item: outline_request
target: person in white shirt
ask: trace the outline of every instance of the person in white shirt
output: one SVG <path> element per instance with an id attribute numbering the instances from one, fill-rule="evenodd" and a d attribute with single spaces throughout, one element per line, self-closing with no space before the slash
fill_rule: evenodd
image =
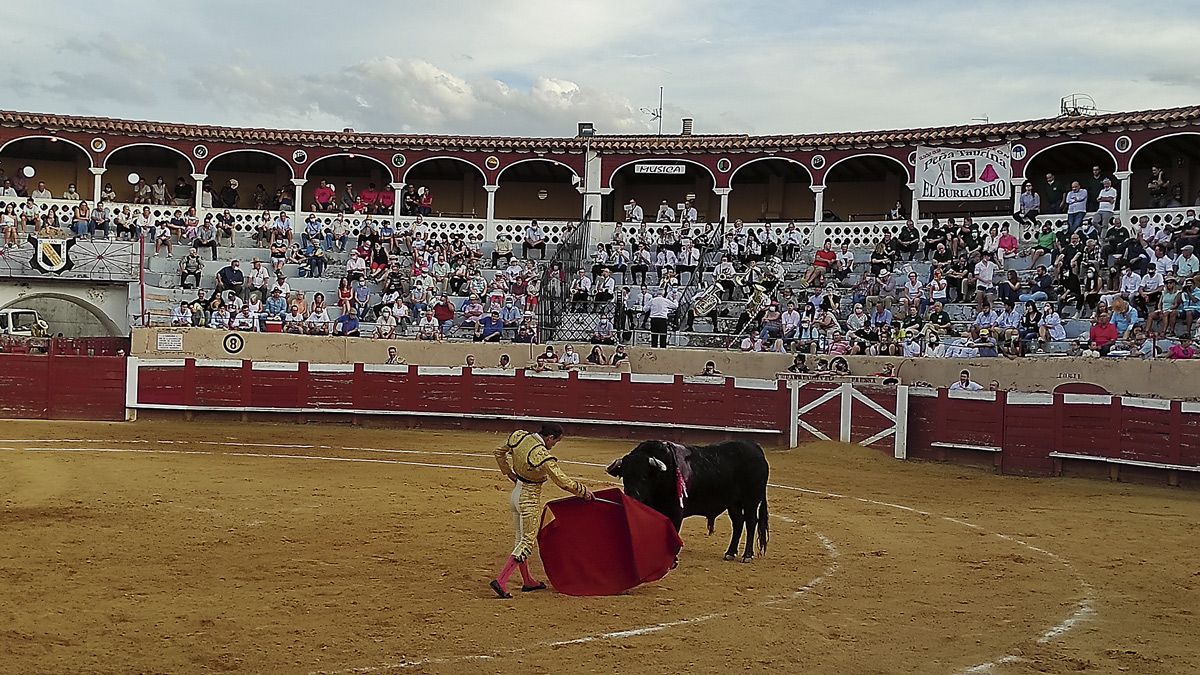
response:
<path id="1" fill-rule="evenodd" d="M 656 222 L 665 223 L 674 222 L 676 217 L 675 210 L 671 208 L 666 200 L 663 200 L 660 205 L 656 217 Z"/>
<path id="2" fill-rule="evenodd" d="M 689 225 L 693 224 L 697 221 L 698 215 L 697 211 L 691 201 L 684 201 L 683 209 L 680 212 L 680 223 Z"/>
<path id="3" fill-rule="evenodd" d="M 653 348 L 665 348 L 667 344 L 667 326 L 669 314 L 678 308 L 678 304 L 662 292 L 648 300 L 647 306 L 650 322 L 650 328 Z"/>
<path id="4" fill-rule="evenodd" d="M 964 369 L 960 373 L 959 379 L 949 386 L 949 390 L 954 391 L 982 391 L 983 387 L 970 379 L 970 375 L 969 371 Z"/>
<path id="5" fill-rule="evenodd" d="M 683 273 L 688 273 L 688 279 L 686 283 L 690 284 L 692 276 L 695 272 L 700 262 L 700 252 L 691 243 L 687 243 L 682 246 L 679 256 L 676 261 L 675 270 L 682 280 Z"/>
<path id="6" fill-rule="evenodd" d="M 286 238 L 290 246 L 293 241 L 292 223 L 287 211 L 280 211 L 278 216 L 273 220 L 273 229 L 276 236 Z"/>
<path id="7" fill-rule="evenodd" d="M 545 232 L 540 226 L 536 220 L 532 220 L 529 226 L 526 228 L 523 243 L 523 257 L 528 259 L 530 249 L 534 249 L 539 251 L 541 260 L 546 258 L 546 237 Z"/>
<path id="8" fill-rule="evenodd" d="M 29 195 L 35 199 L 53 199 L 52 194 L 46 187 L 45 183 L 39 180 L 38 187 Z"/>
<path id="9" fill-rule="evenodd" d="M 1200 256 L 1194 255 L 1194 247 L 1190 244 L 1182 247 L 1181 254 L 1174 261 L 1175 272 L 1177 277 L 1183 279 L 1191 278 L 1200 272 Z"/>
<path id="10" fill-rule="evenodd" d="M 1118 197 L 1118 191 L 1112 185 L 1112 180 L 1105 177 L 1102 181 L 1102 189 L 1099 191 L 1097 199 L 1097 212 L 1093 218 L 1093 222 L 1098 228 L 1102 230 L 1110 224 L 1114 215 L 1115 207 Z"/>
<path id="11" fill-rule="evenodd" d="M 601 275 L 597 280 L 595 285 L 594 300 L 598 303 L 604 303 L 613 301 L 615 290 L 615 279 L 613 278 L 609 269 L 606 268 L 601 271 Z"/>
<path id="12" fill-rule="evenodd" d="M 258 320 L 250 306 L 246 304 L 234 318 L 231 323 L 231 328 L 235 330 L 256 332 L 258 329 Z"/>
<path id="13" fill-rule="evenodd" d="M 427 309 L 417 325 L 418 331 L 418 339 L 423 340 L 432 340 L 441 341 L 442 335 L 439 323 L 433 313 L 433 309 Z"/>
<path id="14" fill-rule="evenodd" d="M 798 336 L 801 323 L 801 314 L 797 311 L 795 302 L 788 302 L 786 311 L 782 313 L 780 318 L 782 329 L 782 333 L 785 349 L 787 348 L 788 344 Z"/>
<path id="15" fill-rule="evenodd" d="M 571 294 L 574 311 L 586 311 L 583 307 L 591 295 L 592 281 L 587 275 L 585 270 L 580 269 L 578 275 L 571 287 Z"/>
<path id="16" fill-rule="evenodd" d="M 564 351 L 559 360 L 560 367 L 578 366 L 580 361 L 578 353 L 574 351 L 573 347 L 570 343 L 564 346 Z"/>
<path id="17" fill-rule="evenodd" d="M 1136 273 L 1132 267 L 1126 266 L 1121 278 L 1119 288 L 1119 294 L 1127 300 L 1131 300 L 1136 297 L 1141 290 L 1142 284 L 1142 279 L 1140 275 Z"/>
<path id="18" fill-rule="evenodd" d="M 171 326 L 192 326 L 192 314 L 190 306 L 187 301 L 182 301 L 179 305 L 172 309 Z"/>
<path id="19" fill-rule="evenodd" d="M 357 281 L 362 279 L 366 276 L 367 264 L 365 258 L 359 256 L 357 251 L 352 251 L 351 256 L 347 261 L 346 266 L 346 277 L 352 281 Z"/>
<path id="20" fill-rule="evenodd" d="M 978 293 L 988 294 L 995 288 L 994 277 L 999 268 L 994 261 L 990 253 L 984 252 L 981 260 L 974 266 L 974 274 L 976 278 L 977 290 Z"/>
<path id="21" fill-rule="evenodd" d="M 626 222 L 635 223 L 640 223 L 644 221 L 644 213 L 642 208 L 637 203 L 635 199 L 630 199 L 629 203 L 625 206 Z"/>
<path id="22" fill-rule="evenodd" d="M 675 252 L 668 248 L 660 248 L 656 258 L 656 267 L 660 280 L 665 274 L 668 269 L 673 270 L 677 263 L 677 258 Z"/>

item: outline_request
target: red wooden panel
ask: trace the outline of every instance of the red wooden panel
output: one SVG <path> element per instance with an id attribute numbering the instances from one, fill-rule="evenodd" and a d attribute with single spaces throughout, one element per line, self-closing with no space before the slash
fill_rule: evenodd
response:
<path id="1" fill-rule="evenodd" d="M 519 378 L 515 376 L 480 376 L 473 376 L 473 386 L 471 394 L 475 410 L 480 413 L 501 415 L 510 414 L 522 414 L 514 411 L 520 411 L 524 409 L 524 404 L 518 390 Z"/>
<path id="2" fill-rule="evenodd" d="M 521 378 L 519 386 L 519 395 L 523 401 L 526 414 L 539 417 L 580 418 L 584 407 L 581 402 L 588 397 L 584 390 L 593 382 L 589 381 L 571 380 L 567 378 L 531 377 Z M 601 415 L 596 419 L 609 419 Z"/>
<path id="3" fill-rule="evenodd" d="M 308 389 L 307 403 L 309 408 L 316 409 L 353 409 L 354 383 L 353 372 L 310 372 L 307 383 Z"/>
<path id="4" fill-rule="evenodd" d="M 15 419 L 39 419 L 48 417 L 49 357 L 37 355 L 0 353 L 0 417 Z"/>
<path id="5" fill-rule="evenodd" d="M 224 367 L 195 367 L 195 405 L 200 406 L 227 407 L 237 407 L 242 406 L 242 384 L 243 376 L 241 367 L 228 368 Z"/>
<path id="6" fill-rule="evenodd" d="M 1004 441 L 1002 457 L 1002 469 L 1004 473 L 1024 475 L 1051 475 L 1054 471 L 1054 461 L 1048 454 L 1053 451 L 1054 435 L 1053 430 L 1056 423 L 1056 413 L 1053 405 L 1018 405 L 1010 403 L 1006 406 L 1004 424 Z"/>
<path id="7" fill-rule="evenodd" d="M 1119 458 L 1143 461 L 1169 463 L 1173 461 L 1175 453 L 1171 438 L 1171 411 L 1122 406 Z"/>
<path id="8" fill-rule="evenodd" d="M 939 399 L 940 403 L 942 422 L 940 437 L 934 440 L 943 442 L 990 446 L 1000 446 L 1002 439 L 1002 431 L 1000 423 L 1003 404 L 997 401 L 951 398 L 947 397 Z"/>
<path id="9" fill-rule="evenodd" d="M 1180 432 L 1178 462 L 1183 465 L 1192 466 L 1200 466 L 1200 413 L 1180 413 L 1180 420 L 1181 427 Z"/>
<path id="10" fill-rule="evenodd" d="M 123 420 L 125 416 L 126 359 L 122 357 L 55 356 L 50 358 L 48 418 L 57 419 Z"/>
<path id="11" fill-rule="evenodd" d="M 421 394 L 416 385 L 416 374 L 411 369 L 408 373 L 394 372 L 362 372 L 361 377 L 359 394 L 363 409 L 376 410 L 413 410 Z"/>
<path id="12" fill-rule="evenodd" d="M 419 375 L 414 382 L 416 391 L 419 396 L 414 402 L 413 410 L 448 413 L 471 413 L 470 396 L 464 396 L 462 383 L 464 378 L 459 376 L 441 375 Z"/>
<path id="13" fill-rule="evenodd" d="M 298 407 L 298 395 L 300 380 L 300 374 L 293 371 L 252 371 L 251 378 L 249 405 L 256 408 L 293 408 Z"/>
<path id="14" fill-rule="evenodd" d="M 184 367 L 143 367 L 138 369 L 138 402 L 146 404 L 181 405 L 186 404 L 187 376 Z"/>
<path id="15" fill-rule="evenodd" d="M 1057 450 L 1067 453 L 1107 457 L 1116 455 L 1119 440 L 1113 430 L 1112 406 L 1101 404 L 1065 404 L 1061 405 L 1061 432 Z"/>
<path id="16" fill-rule="evenodd" d="M 576 381 L 577 393 L 573 398 L 572 402 L 579 419 L 613 420 L 620 419 L 623 412 L 624 393 L 630 384 L 621 380 L 600 380 L 580 379 Z"/>

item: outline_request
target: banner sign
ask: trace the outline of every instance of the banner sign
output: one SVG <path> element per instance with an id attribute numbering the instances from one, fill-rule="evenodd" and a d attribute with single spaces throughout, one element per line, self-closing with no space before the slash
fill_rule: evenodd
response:
<path id="1" fill-rule="evenodd" d="M 635 174 L 677 175 L 682 175 L 686 173 L 686 164 L 636 164 L 634 168 Z"/>
<path id="2" fill-rule="evenodd" d="M 987 148 L 938 148 L 921 146 L 917 147 L 916 162 L 918 200 L 994 200 L 1011 198 L 1011 146 L 1006 144 Z"/>

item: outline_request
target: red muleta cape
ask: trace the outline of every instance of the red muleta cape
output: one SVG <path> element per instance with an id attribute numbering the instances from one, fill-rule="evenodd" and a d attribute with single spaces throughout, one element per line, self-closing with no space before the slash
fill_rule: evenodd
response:
<path id="1" fill-rule="evenodd" d="M 538 545 L 547 576 L 557 591 L 571 596 L 595 596 L 620 594 L 638 585 L 660 579 L 670 571 L 683 544 L 672 524 L 665 516 L 624 494 L 620 489 L 613 488 L 596 492 L 597 501 L 589 502 L 573 497 L 552 501 L 545 505 L 538 535 Z"/>

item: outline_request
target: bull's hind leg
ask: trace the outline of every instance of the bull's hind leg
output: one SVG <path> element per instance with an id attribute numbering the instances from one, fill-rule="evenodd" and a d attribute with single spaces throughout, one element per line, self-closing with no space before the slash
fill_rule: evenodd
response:
<path id="1" fill-rule="evenodd" d="M 754 539 L 758 522 L 757 511 L 757 504 L 745 507 L 744 512 L 744 517 L 746 528 L 746 543 L 743 558 L 743 562 L 749 562 L 753 560 L 754 556 Z"/>
<path id="2" fill-rule="evenodd" d="M 733 530 L 731 540 L 724 559 L 727 561 L 733 561 L 735 559 L 743 528 L 743 515 L 741 509 L 737 507 L 731 507 L 728 512 L 733 526 Z"/>

